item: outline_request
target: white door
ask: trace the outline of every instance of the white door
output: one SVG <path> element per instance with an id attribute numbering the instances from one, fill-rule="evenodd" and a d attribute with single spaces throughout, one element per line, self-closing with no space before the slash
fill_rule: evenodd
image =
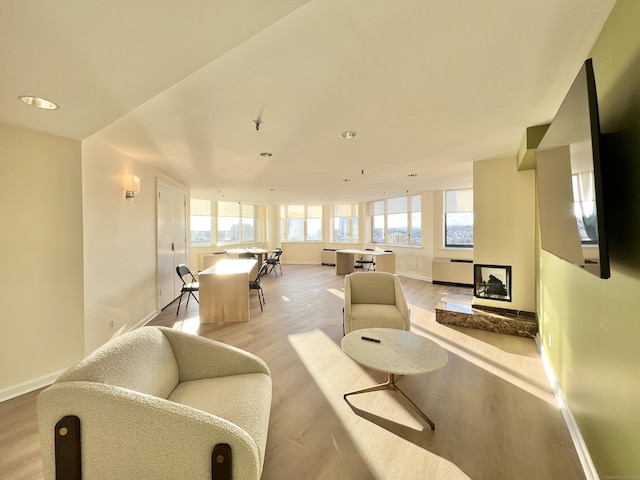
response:
<path id="1" fill-rule="evenodd" d="M 176 273 L 176 266 L 182 263 L 187 263 L 186 238 L 187 233 L 186 226 L 186 193 L 164 183 L 158 182 L 157 215 L 157 235 L 158 243 L 157 247 L 158 267 L 158 305 L 161 310 L 179 296 L 180 290 L 182 284 Z"/>

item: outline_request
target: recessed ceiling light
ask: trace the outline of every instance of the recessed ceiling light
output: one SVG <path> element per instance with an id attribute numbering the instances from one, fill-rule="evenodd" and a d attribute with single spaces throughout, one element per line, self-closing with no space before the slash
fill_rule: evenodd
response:
<path id="1" fill-rule="evenodd" d="M 270 152 L 262 152 L 259 154 L 263 157 L 266 157 L 267 158 L 272 156 L 273 154 Z"/>
<path id="2" fill-rule="evenodd" d="M 359 134 L 358 132 L 354 131 L 344 131 L 340 136 L 345 139 L 352 139 L 356 138 Z"/>
<path id="3" fill-rule="evenodd" d="M 350 179 L 346 178 L 348 179 L 344 179 L 341 181 L 345 182 L 349 182 L 352 180 Z"/>
<path id="4" fill-rule="evenodd" d="M 413 174 L 408 174 L 409 177 L 416 177 L 419 175 L 416 173 L 411 173 Z"/>
<path id="5" fill-rule="evenodd" d="M 59 109 L 58 105 L 50 101 L 40 97 L 30 96 L 19 96 L 18 98 L 25 103 L 31 106 L 42 109 L 51 110 Z"/>

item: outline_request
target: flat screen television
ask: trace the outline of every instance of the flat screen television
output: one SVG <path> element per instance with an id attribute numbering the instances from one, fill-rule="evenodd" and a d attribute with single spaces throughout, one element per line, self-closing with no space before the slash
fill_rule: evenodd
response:
<path id="1" fill-rule="evenodd" d="M 541 248 L 601 278 L 610 278 L 609 259 L 605 227 L 600 127 L 595 79 L 591 58 L 585 62 L 536 150 L 536 169 L 538 192 Z"/>

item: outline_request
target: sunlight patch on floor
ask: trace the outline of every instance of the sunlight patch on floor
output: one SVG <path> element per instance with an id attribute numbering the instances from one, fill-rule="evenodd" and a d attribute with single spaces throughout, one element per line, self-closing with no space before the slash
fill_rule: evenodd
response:
<path id="1" fill-rule="evenodd" d="M 462 358 L 552 405 L 559 406 L 544 373 L 540 357 L 534 357 L 507 352 L 487 342 L 474 337 L 470 334 L 462 333 L 453 328 L 432 321 L 427 329 L 417 322 L 412 322 L 412 331 L 436 342 L 450 352 Z M 428 316 L 432 313 L 412 305 L 411 308 L 412 314 Z"/>
<path id="2" fill-rule="evenodd" d="M 384 428 L 356 414 L 343 399 L 344 393 L 379 383 L 368 374 L 364 369 L 342 352 L 341 348 L 322 331 L 317 329 L 289 336 L 289 341 L 321 391 L 352 438 L 355 445 L 375 478 L 413 478 L 414 473 L 419 472 L 422 478 L 433 478 L 459 480 L 470 478 L 453 463 L 409 441 L 405 441 L 400 437 Z M 363 410 L 370 411 L 425 435 L 434 435 L 430 428 L 412 415 L 392 392 L 374 392 L 349 397 L 352 404 Z"/>
<path id="3" fill-rule="evenodd" d="M 194 335 L 198 333 L 200 326 L 200 322 L 199 315 L 195 317 L 189 318 L 174 322 L 172 328 L 189 333 L 194 334 Z"/>
<path id="4" fill-rule="evenodd" d="M 344 300 L 344 291 L 339 289 L 330 288 L 326 290 L 328 291 L 328 292 L 343 300 Z"/>

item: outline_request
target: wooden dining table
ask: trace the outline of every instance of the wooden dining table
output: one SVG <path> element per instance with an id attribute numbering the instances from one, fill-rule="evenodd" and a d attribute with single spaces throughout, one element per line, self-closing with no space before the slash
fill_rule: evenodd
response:
<path id="1" fill-rule="evenodd" d="M 336 250 L 336 275 L 343 275 L 351 273 L 355 270 L 354 266 L 356 257 L 360 258 L 361 255 L 374 257 L 376 271 L 383 272 L 396 273 L 395 252 L 389 252 L 352 249 Z"/>
<path id="2" fill-rule="evenodd" d="M 234 258 L 238 258 L 241 254 L 246 253 L 252 254 L 257 258 L 257 262 L 251 274 L 252 280 L 256 277 L 259 269 L 262 264 L 266 259 L 270 251 L 268 250 L 256 247 L 252 247 L 248 248 L 235 248 L 225 250 L 226 254 Z"/>
<path id="3" fill-rule="evenodd" d="M 249 281 L 251 277 L 251 273 L 257 265 L 257 259 L 232 259 L 228 258 L 220 260 L 210 267 L 199 273 L 199 295 L 200 303 L 199 307 L 201 323 L 214 323 L 247 322 L 250 318 L 249 295 Z"/>

